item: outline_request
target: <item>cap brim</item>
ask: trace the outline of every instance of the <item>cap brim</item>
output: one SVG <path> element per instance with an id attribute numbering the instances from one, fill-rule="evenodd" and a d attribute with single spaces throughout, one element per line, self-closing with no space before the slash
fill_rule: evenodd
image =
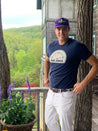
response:
<path id="1" fill-rule="evenodd" d="M 69 25 L 57 25 L 59 26 L 54 26 L 54 28 L 63 27 L 69 27 Z"/>

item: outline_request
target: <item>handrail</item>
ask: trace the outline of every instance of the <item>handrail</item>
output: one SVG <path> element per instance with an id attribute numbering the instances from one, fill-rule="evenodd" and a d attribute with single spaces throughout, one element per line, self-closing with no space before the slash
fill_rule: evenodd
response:
<path id="1" fill-rule="evenodd" d="M 30 87 L 30 91 L 27 87 L 20 87 L 16 88 L 13 88 L 10 90 L 15 91 L 22 91 L 31 92 L 29 91 L 36 92 L 47 92 L 49 88 L 47 87 Z"/>

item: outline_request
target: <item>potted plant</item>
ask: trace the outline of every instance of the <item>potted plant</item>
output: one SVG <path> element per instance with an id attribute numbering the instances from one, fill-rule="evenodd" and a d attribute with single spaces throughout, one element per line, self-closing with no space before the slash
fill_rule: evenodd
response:
<path id="1" fill-rule="evenodd" d="M 19 92 L 15 92 L 11 93 L 11 89 L 10 86 L 8 90 L 9 96 L 7 99 L 2 99 L 0 102 L 0 120 L 1 124 L 3 127 L 3 129 L 5 129 L 9 131 L 32 131 L 32 128 L 34 124 L 36 121 L 35 114 L 34 116 L 35 107 L 35 103 L 32 102 L 32 96 L 28 97 L 26 97 L 22 99 L 21 94 Z"/>

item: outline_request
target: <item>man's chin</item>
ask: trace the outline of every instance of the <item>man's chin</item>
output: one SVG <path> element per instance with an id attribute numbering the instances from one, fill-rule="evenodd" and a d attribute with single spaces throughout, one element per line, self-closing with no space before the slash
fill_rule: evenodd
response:
<path id="1" fill-rule="evenodd" d="M 67 40 L 63 37 L 59 39 L 61 40 L 59 41 L 63 41 Z"/>

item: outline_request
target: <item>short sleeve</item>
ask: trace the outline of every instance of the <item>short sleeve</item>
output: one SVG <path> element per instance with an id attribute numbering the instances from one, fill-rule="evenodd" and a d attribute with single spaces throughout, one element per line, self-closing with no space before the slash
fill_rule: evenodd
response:
<path id="1" fill-rule="evenodd" d="M 85 60 L 87 60 L 92 54 L 85 44 L 81 43 L 79 45 L 79 49 L 78 47 L 79 51 L 79 55 L 80 59 Z"/>

